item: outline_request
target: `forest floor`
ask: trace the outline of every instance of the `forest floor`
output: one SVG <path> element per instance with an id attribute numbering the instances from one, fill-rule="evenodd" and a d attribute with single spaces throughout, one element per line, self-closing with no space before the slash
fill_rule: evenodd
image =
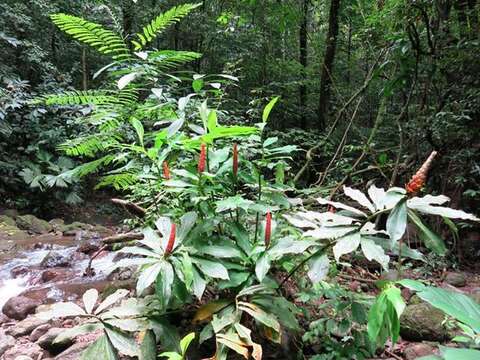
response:
<path id="1" fill-rule="evenodd" d="M 134 269 L 128 268 L 108 273 L 108 269 L 119 257 L 105 246 L 101 239 L 126 230 L 119 223 L 119 216 L 98 216 L 94 205 L 83 218 L 90 222 L 66 222 L 58 218 L 48 222 L 31 215 L 21 215 L 12 210 L 0 212 L 0 303 L 3 313 L 0 317 L 0 360 L 16 360 L 18 356 L 24 355 L 34 360 L 44 359 L 71 360 L 79 359 L 80 351 L 97 338 L 95 334 L 73 338 L 61 344 L 53 344 L 53 339 L 64 329 L 79 324 L 82 320 L 78 318 L 59 320 L 48 322 L 37 319 L 33 314 L 45 304 L 62 301 L 80 301 L 83 293 L 90 288 L 95 288 L 105 295 L 119 288 L 134 289 Z M 405 289 L 402 293 L 408 305 L 402 317 L 401 339 L 394 347 L 389 347 L 377 358 L 388 359 L 413 359 L 436 352 L 437 344 L 448 343 L 455 334 L 455 329 L 450 327 L 443 313 L 427 304 Z M 406 268 L 401 277 L 416 278 L 427 278 L 441 287 L 471 295 L 476 301 L 480 301 L 480 276 L 476 273 L 457 271 L 447 271 L 443 269 L 428 270 L 424 268 Z M 338 282 L 350 290 L 358 293 L 375 294 L 378 290 L 375 284 L 378 274 L 365 268 L 361 263 L 337 275 Z M 289 359 L 292 349 L 267 347 L 263 359 Z M 186 310 L 179 323 L 192 323 L 188 317 L 194 313 L 195 305 Z M 316 306 L 321 304 L 307 304 L 296 301 L 298 306 L 305 308 L 313 314 L 317 313 Z M 293 299 L 298 289 L 293 282 L 285 287 Z M 382 277 L 398 276 L 394 270 Z M 307 352 L 314 354 L 316 347 L 312 346 Z M 206 357 L 208 353 L 203 353 L 198 359 Z M 65 216 L 72 221 L 72 213 Z"/>

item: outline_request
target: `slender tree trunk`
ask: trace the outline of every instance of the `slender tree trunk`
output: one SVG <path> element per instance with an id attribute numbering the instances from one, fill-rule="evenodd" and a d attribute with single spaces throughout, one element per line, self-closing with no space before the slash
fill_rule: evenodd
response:
<path id="1" fill-rule="evenodd" d="M 302 20 L 299 33 L 299 42 L 300 48 L 299 61 L 302 67 L 302 82 L 299 89 L 299 96 L 301 119 L 300 126 L 302 129 L 306 129 L 308 125 L 307 123 L 306 110 L 307 97 L 306 78 L 306 72 L 308 64 L 308 43 L 307 36 L 308 16 L 309 0 L 303 0 L 303 7 Z"/>
<path id="2" fill-rule="evenodd" d="M 82 87 L 84 91 L 88 90 L 88 71 L 87 56 L 87 52 L 86 47 L 83 47 L 82 52 L 82 62 L 81 60 L 82 68 Z"/>
<path id="3" fill-rule="evenodd" d="M 335 58 L 335 54 L 339 27 L 339 18 L 340 0 L 330 0 L 329 23 L 329 27 L 326 42 L 326 47 L 323 65 L 321 71 L 320 90 L 320 94 L 318 112 L 318 124 L 319 129 L 324 129 L 326 125 L 326 121 L 328 117 L 329 104 L 331 91 L 330 90 L 332 82 L 332 76 Z"/>
<path id="4" fill-rule="evenodd" d="M 124 37 L 127 39 L 131 36 L 133 32 L 134 14 L 134 5 L 133 1 L 129 0 L 124 0 L 122 4 L 122 8 L 123 28 Z M 127 46 L 131 47 L 132 46 L 130 41 L 127 41 Z"/>

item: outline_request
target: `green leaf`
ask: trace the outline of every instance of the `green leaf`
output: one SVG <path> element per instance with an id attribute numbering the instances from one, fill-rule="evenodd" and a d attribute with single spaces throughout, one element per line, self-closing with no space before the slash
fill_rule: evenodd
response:
<path id="1" fill-rule="evenodd" d="M 97 308 L 95 311 L 95 314 L 98 314 L 112 305 L 129 294 L 129 291 L 125 289 L 119 289 L 112 294 L 106 297 L 103 301 Z"/>
<path id="2" fill-rule="evenodd" d="M 100 360 L 117 360 L 117 356 L 113 347 L 106 335 L 102 335 L 82 353 L 80 360 L 93 360 L 91 359 Z"/>
<path id="3" fill-rule="evenodd" d="M 441 346 L 440 347 L 440 351 L 443 356 L 445 360 L 476 360 L 480 359 L 480 352 L 479 350 L 469 349 L 462 349 L 452 348 Z"/>
<path id="4" fill-rule="evenodd" d="M 71 302 L 66 302 L 62 303 L 56 303 L 48 306 L 48 310 L 39 313 L 35 315 L 38 318 L 45 320 L 49 320 L 53 318 L 68 317 L 78 316 L 81 315 L 85 315 L 86 313 L 82 308 L 75 304 Z"/>
<path id="5" fill-rule="evenodd" d="M 382 247 L 378 245 L 372 240 L 362 237 L 361 242 L 361 248 L 366 258 L 370 261 L 374 260 L 378 262 L 385 270 L 388 270 L 388 266 L 390 258 L 385 253 Z"/>
<path id="6" fill-rule="evenodd" d="M 246 312 L 256 319 L 258 321 L 268 327 L 274 329 L 278 334 L 280 331 L 280 325 L 277 320 L 273 315 L 269 314 L 259 307 L 251 303 L 240 301 L 238 303 L 238 309 Z"/>
<path id="7" fill-rule="evenodd" d="M 352 199 L 358 203 L 372 212 L 372 213 L 375 212 L 375 208 L 371 202 L 368 199 L 361 191 L 345 186 L 343 187 L 344 193 L 344 194 Z"/>
<path id="8" fill-rule="evenodd" d="M 162 262 L 158 262 L 158 263 L 143 269 L 137 281 L 136 291 L 139 296 L 143 293 L 145 289 L 154 283 L 158 275 L 163 268 L 163 266 Z"/>
<path id="9" fill-rule="evenodd" d="M 446 254 L 447 250 L 443 239 L 425 225 L 423 223 L 418 215 L 412 210 L 408 210 L 408 215 L 409 219 L 413 222 L 420 232 L 419 231 L 420 236 L 426 247 L 438 254 L 442 256 Z"/>
<path id="10" fill-rule="evenodd" d="M 193 332 L 184 337 L 180 342 L 180 346 L 181 350 L 183 356 L 185 356 L 187 350 L 190 344 L 194 339 L 195 337 L 195 333 Z"/>
<path id="11" fill-rule="evenodd" d="M 386 229 L 387 233 L 389 234 L 392 245 L 394 244 L 402 237 L 405 232 L 407 224 L 407 206 L 405 201 L 399 201 L 393 209 L 389 215 L 387 220 Z"/>
<path id="12" fill-rule="evenodd" d="M 96 303 L 98 298 L 98 291 L 95 289 L 88 289 L 83 295 L 83 302 L 85 307 L 86 313 L 91 314 Z"/>
<path id="13" fill-rule="evenodd" d="M 99 329 L 103 329 L 104 326 L 100 323 L 86 323 L 72 328 L 64 329 L 63 330 L 60 335 L 59 335 L 54 339 L 53 344 L 60 344 L 66 341 L 68 342 L 69 340 L 81 335 L 92 333 Z"/>
<path id="14" fill-rule="evenodd" d="M 315 256 L 309 261 L 308 266 L 309 264 L 309 269 L 307 275 L 314 285 L 319 282 L 324 280 L 327 276 L 329 271 L 330 266 L 330 262 L 327 255 L 325 254 L 323 255 L 319 255 Z"/>
<path id="15" fill-rule="evenodd" d="M 138 356 L 139 349 L 134 339 L 125 335 L 121 332 L 117 330 L 112 328 L 106 327 L 105 331 L 112 345 L 121 353 L 125 355 L 134 357 Z"/>
<path id="16" fill-rule="evenodd" d="M 333 248 L 333 251 L 336 261 L 339 262 L 340 257 L 345 254 L 353 252 L 357 249 L 360 244 L 361 238 L 360 232 L 356 232 L 349 235 L 344 236 L 337 240 L 337 241 Z"/>
<path id="17" fill-rule="evenodd" d="M 280 97 L 278 96 L 276 97 L 274 97 L 265 107 L 263 111 L 262 118 L 263 123 L 266 123 L 269 117 L 270 113 Z"/>
<path id="18" fill-rule="evenodd" d="M 203 87 L 204 83 L 205 82 L 201 79 L 197 79 L 192 82 L 192 86 L 193 90 L 197 93 L 201 91 Z"/>
<path id="19" fill-rule="evenodd" d="M 217 278 L 225 280 L 229 280 L 228 272 L 224 265 L 220 263 L 200 258 L 196 257 L 192 259 L 198 266 L 202 272 L 208 276 L 213 278 Z"/>
<path id="20" fill-rule="evenodd" d="M 194 266 L 192 269 L 193 275 L 193 279 L 192 286 L 193 292 L 200 301 L 205 290 L 207 282 L 205 280 L 195 268 Z"/>
<path id="21" fill-rule="evenodd" d="M 163 261 L 161 263 L 161 268 L 156 280 L 156 294 L 160 301 L 161 306 L 163 311 L 166 309 L 170 300 L 172 293 L 172 287 L 174 280 L 174 271 L 172 266 L 169 262 Z"/>
<path id="22" fill-rule="evenodd" d="M 268 272 L 270 268 L 271 264 L 270 257 L 269 259 L 268 253 L 263 253 L 257 261 L 256 263 L 255 270 L 256 275 L 260 283 L 261 283 Z"/>
<path id="23" fill-rule="evenodd" d="M 147 330 L 143 338 L 140 348 L 139 360 L 156 360 L 156 355 L 157 354 L 156 347 L 156 341 L 154 332 L 151 330 Z"/>
<path id="24" fill-rule="evenodd" d="M 402 279 L 404 280 L 397 281 L 397 283 L 412 290 L 419 291 L 423 291 L 426 287 L 422 282 L 414 280 L 408 279 Z"/>

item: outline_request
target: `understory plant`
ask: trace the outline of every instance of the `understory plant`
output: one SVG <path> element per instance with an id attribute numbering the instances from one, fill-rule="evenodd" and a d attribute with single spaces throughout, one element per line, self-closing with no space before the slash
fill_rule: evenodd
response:
<path id="1" fill-rule="evenodd" d="M 108 360 L 117 358 L 117 352 L 146 359 L 155 358 L 159 346 L 169 358 L 187 358 L 186 344 L 194 339 L 189 335 L 181 346 L 179 331 L 184 331 L 171 316 L 192 305 L 197 308 L 191 325 L 202 326 L 198 339 L 199 344 L 209 341 L 215 345 L 213 359 L 227 359 L 233 351 L 243 358 L 261 359 L 264 349 L 261 343 L 266 340 L 279 344 L 287 342 L 287 333 L 297 334 L 301 328 L 298 319 L 300 312 L 285 289 L 286 283 L 305 270 L 311 283 L 318 285 L 327 280 L 334 258 L 339 266 L 348 265 L 346 258 L 360 249 L 365 259 L 376 261 L 384 270 L 388 269 L 392 255 L 421 258 L 421 254 L 402 241 L 409 221 L 416 226 L 426 247 L 443 255 L 447 252 L 443 240 L 425 225 L 422 215 L 438 215 L 448 218 L 478 221 L 475 216 L 443 206 L 449 199 L 442 195 L 415 196 L 423 187 L 434 153 L 405 188 L 394 187 L 386 190 L 371 185 L 366 193 L 344 186 L 344 196 L 355 204 L 317 198 L 313 208 L 296 197 L 289 166 L 295 146 L 277 146 L 277 137 L 267 137 L 265 130 L 271 112 L 279 98 L 275 97 L 264 107 L 262 118 L 247 125 L 234 125 L 221 107 L 226 85 L 235 79 L 227 75 L 212 77 L 200 74 L 169 74 L 173 67 L 198 58 L 200 54 L 182 51 L 147 49 L 147 45 L 168 26 L 176 22 L 199 5 L 184 4 L 173 8 L 155 18 L 127 44 L 122 36 L 99 25 L 71 15 L 55 14 L 51 19 L 61 30 L 112 58 L 113 62 L 97 72 L 96 77 L 107 73 L 104 89 L 44 95 L 36 102 L 49 105 L 79 105 L 89 110 L 78 120 L 85 124 L 85 134 L 60 146 L 68 155 L 81 156 L 85 163 L 66 172 L 71 178 L 101 172 L 99 186 L 110 185 L 125 192 L 142 213 L 136 224 L 142 229 L 143 239 L 119 249 L 122 258 L 113 267 L 134 267 L 138 271 L 136 298 L 130 299 L 136 310 L 128 308 L 111 318 L 103 313 L 104 302 L 94 310 L 97 297 L 93 290 L 84 295 L 85 310 L 71 305 L 60 305 L 76 309 L 65 315 L 86 317 L 106 334 L 85 351 L 84 358 L 98 352 Z M 360 329 L 367 326 L 370 343 L 383 346 L 388 337 L 397 339 L 403 304 L 398 289 L 389 284 L 384 288 L 371 309 L 367 320 L 360 321 L 360 304 L 352 299 L 347 304 L 356 315 Z M 355 334 L 353 327 L 342 319 L 346 336 Z M 387 217 L 385 230 L 377 226 L 383 216 Z M 374 352 L 365 340 L 366 354 Z"/>

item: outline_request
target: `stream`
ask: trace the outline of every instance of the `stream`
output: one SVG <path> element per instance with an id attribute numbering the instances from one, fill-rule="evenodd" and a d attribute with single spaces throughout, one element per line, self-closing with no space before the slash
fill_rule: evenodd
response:
<path id="1" fill-rule="evenodd" d="M 10 298 L 20 295 L 28 294 L 28 296 L 41 297 L 43 303 L 72 300 L 81 295 L 81 291 L 90 287 L 105 287 L 108 273 L 115 256 L 115 252 L 103 252 L 92 261 L 93 276 L 87 277 L 83 275 L 89 263 L 90 256 L 78 251 L 78 238 L 61 236 L 37 237 L 32 236 L 16 242 L 16 250 L 0 257 L 0 309 Z"/>

